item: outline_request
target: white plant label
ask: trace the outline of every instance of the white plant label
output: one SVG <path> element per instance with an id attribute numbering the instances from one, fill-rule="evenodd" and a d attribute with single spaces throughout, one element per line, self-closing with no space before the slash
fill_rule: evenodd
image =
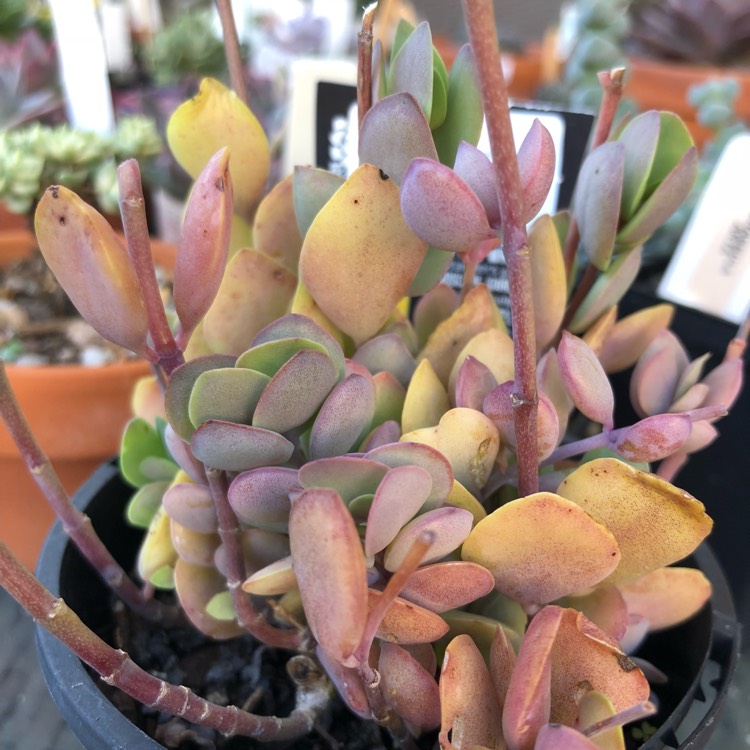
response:
<path id="1" fill-rule="evenodd" d="M 750 134 L 741 134 L 732 139 L 725 148 L 687 226 L 658 288 L 659 297 L 740 324 L 746 315 L 750 301 L 750 166 Z"/>

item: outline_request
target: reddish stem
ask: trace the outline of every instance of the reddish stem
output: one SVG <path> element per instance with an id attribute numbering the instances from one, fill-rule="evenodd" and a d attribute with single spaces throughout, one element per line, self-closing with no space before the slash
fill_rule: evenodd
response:
<path id="1" fill-rule="evenodd" d="M 35 622 L 57 638 L 78 657 L 100 674 L 104 681 L 130 695 L 145 706 L 177 716 L 228 735 L 239 734 L 266 740 L 294 740 L 310 732 L 318 718 L 328 706 L 327 681 L 322 673 L 317 672 L 317 679 L 308 671 L 303 682 L 298 683 L 297 706 L 288 717 L 259 716 L 245 712 L 235 706 L 221 706 L 208 702 L 185 687 L 168 683 L 148 673 L 135 664 L 126 653 L 109 645 L 86 626 L 62 599 L 54 597 L 12 554 L 4 543 L 0 542 L 0 584 L 34 618 Z"/>
<path id="2" fill-rule="evenodd" d="M 137 161 L 131 158 L 118 167 L 117 173 L 120 196 L 120 211 L 129 255 L 139 283 L 146 307 L 153 346 L 159 358 L 158 363 L 168 376 L 178 366 L 184 363 L 183 355 L 176 343 L 169 326 L 156 276 L 151 250 L 140 171 Z"/>
<path id="3" fill-rule="evenodd" d="M 238 97 L 245 104 L 249 104 L 249 98 L 244 69 L 240 51 L 239 39 L 230 0 L 216 0 L 216 5 L 222 27 L 225 52 L 230 78 L 231 86 Z"/>
<path id="4" fill-rule="evenodd" d="M 236 515 L 227 498 L 227 482 L 224 472 L 211 468 L 206 468 L 206 474 L 215 504 L 219 526 L 218 530 L 226 555 L 227 583 L 240 624 L 259 640 L 272 647 L 293 650 L 299 650 L 305 647 L 308 637 L 304 630 L 285 630 L 272 626 L 261 613 L 256 610 L 250 595 L 243 591 L 241 587 L 247 576 L 240 541 L 240 528 Z"/>
<path id="5" fill-rule="evenodd" d="M 518 487 L 521 497 L 536 492 L 538 487 L 537 446 L 537 411 L 535 326 L 532 299 L 531 263 L 523 214 L 523 198 L 509 111 L 507 91 L 502 71 L 492 0 L 463 0 L 464 16 L 476 64 L 491 147 L 503 230 L 503 250 L 508 270 L 511 313 L 513 324 L 515 378 L 513 395 L 515 428 L 518 442 Z"/>
<path id="6" fill-rule="evenodd" d="M 373 95 L 372 82 L 373 26 L 377 3 L 371 3 L 364 11 L 361 29 L 358 35 L 357 99 L 358 109 L 358 122 L 360 128 L 364 117 L 371 107 Z"/>
<path id="7" fill-rule="evenodd" d="M 177 611 L 145 596 L 112 556 L 96 533 L 88 517 L 75 507 L 46 456 L 32 434 L 9 383 L 4 364 L 0 359 L 0 412 L 11 435 L 29 471 L 62 524 L 66 533 L 85 559 L 89 562 L 113 592 L 135 611 L 155 622 L 174 622 L 178 616 Z"/>

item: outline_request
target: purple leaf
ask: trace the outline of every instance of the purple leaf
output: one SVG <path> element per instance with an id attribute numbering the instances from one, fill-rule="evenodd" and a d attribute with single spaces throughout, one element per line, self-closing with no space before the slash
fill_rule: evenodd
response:
<path id="1" fill-rule="evenodd" d="M 631 461 L 651 462 L 660 460 L 678 451 L 686 442 L 690 436 L 692 429 L 692 422 L 689 414 L 658 414 L 644 419 L 622 432 L 616 441 L 615 448 L 624 459 Z"/>
<path id="2" fill-rule="evenodd" d="M 261 467 L 239 474 L 231 483 L 228 490 L 228 499 L 237 516 L 243 523 L 273 531 L 287 531 L 290 506 L 289 491 L 299 483 L 297 470 L 283 467 Z"/>
<path id="3" fill-rule="evenodd" d="M 389 333 L 376 336 L 365 343 L 354 353 L 353 360 L 363 365 L 374 375 L 383 371 L 391 373 L 403 387 L 407 386 L 416 367 L 414 358 L 406 346 L 403 339 L 397 333 Z"/>
<path id="4" fill-rule="evenodd" d="M 494 169 L 492 163 L 484 153 L 474 146 L 462 140 L 458 147 L 453 171 L 467 184 L 480 200 L 484 208 L 489 224 L 495 229 L 500 229 L 501 220 Z"/>
<path id="5" fill-rule="evenodd" d="M 537 118 L 536 118 L 518 150 L 518 162 L 522 191 L 524 198 L 524 221 L 529 222 L 536 216 L 546 199 L 554 177 L 556 161 L 554 143 L 550 134 Z"/>
<path id="6" fill-rule="evenodd" d="M 481 412 L 485 397 L 497 386 L 497 381 L 488 367 L 471 355 L 465 358 L 458 372 L 455 385 L 455 407 L 471 408 Z"/>
<path id="7" fill-rule="evenodd" d="M 492 591 L 495 583 L 494 578 L 487 569 L 474 563 L 461 561 L 451 561 L 421 567 L 411 576 L 401 593 L 402 597 L 436 613 L 440 613 L 459 608 L 476 600 Z"/>
<path id="8" fill-rule="evenodd" d="M 306 463 L 299 469 L 299 481 L 304 489 L 323 487 L 336 490 L 347 504 L 356 497 L 365 494 L 373 494 L 388 471 L 388 467 L 377 461 L 357 456 L 339 456 L 320 459 Z"/>
<path id="9" fill-rule="evenodd" d="M 172 485 L 164 494 L 162 502 L 165 510 L 168 515 L 182 526 L 193 531 L 208 534 L 218 530 L 218 522 L 214 502 L 208 486 L 182 482 Z"/>

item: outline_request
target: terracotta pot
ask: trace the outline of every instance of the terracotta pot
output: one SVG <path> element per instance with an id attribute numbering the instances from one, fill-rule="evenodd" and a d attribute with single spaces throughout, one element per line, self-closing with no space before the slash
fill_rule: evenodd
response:
<path id="1" fill-rule="evenodd" d="M 8 377 L 34 433 L 59 475 L 66 490 L 73 492 L 97 466 L 117 452 L 123 427 L 131 416 L 130 399 L 135 381 L 150 373 L 149 365 L 142 360 L 132 360 L 102 367 L 67 365 L 32 367 L 7 366 Z M 44 497 L 29 474 L 4 424 L 0 420 L 0 528 L 11 531 L 3 534 L 10 547 L 26 565 L 33 568 L 44 538 L 52 523 L 54 516 Z M 0 264 L 28 255 L 34 248 L 34 237 L 24 229 L 0 232 Z M 166 245 L 154 253 L 159 257 L 173 258 L 174 249 Z"/>

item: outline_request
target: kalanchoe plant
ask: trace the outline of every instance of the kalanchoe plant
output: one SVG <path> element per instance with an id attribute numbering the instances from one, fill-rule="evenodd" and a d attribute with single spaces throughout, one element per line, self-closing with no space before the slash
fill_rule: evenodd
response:
<path id="1" fill-rule="evenodd" d="M 703 573 L 671 565 L 689 555 L 712 529 L 702 503 L 668 482 L 678 462 L 710 438 L 740 388 L 742 340 L 733 343 L 726 363 L 705 376 L 667 330 L 672 310 L 663 304 L 618 320 L 617 304 L 638 270 L 640 246 L 691 190 L 696 153 L 681 122 L 667 113 L 648 112 L 609 136 L 620 87 L 620 73 L 603 75 L 604 102 L 593 148 L 581 171 L 573 214 L 533 219 L 552 181 L 552 140 L 538 122 L 515 154 L 490 2 L 465 0 L 469 39 L 449 76 L 435 56 L 428 26 L 402 27 L 388 66 L 370 53 L 372 8 L 366 14 L 362 36 L 360 166 L 347 180 L 305 166 L 264 194 L 269 161 L 266 138 L 242 99 L 212 80 L 175 113 L 167 133 L 174 153 L 196 180 L 187 206 L 174 274 L 175 330 L 169 328 L 153 276 L 137 164 L 128 161 L 118 169 L 127 251 L 97 212 L 63 187 L 50 187 L 37 209 L 36 232 L 48 262 L 86 318 L 103 335 L 152 360 L 159 378 L 140 387 L 121 453 L 122 474 L 138 489 L 128 508 L 129 521 L 148 529 L 136 563 L 145 591 L 123 576 L 59 491 L 6 389 L 2 409 L 23 451 L 88 557 L 98 563 L 121 597 L 152 619 L 170 620 L 175 612 L 144 592 L 174 588 L 178 605 L 196 628 L 218 640 L 248 633 L 270 646 L 295 652 L 289 670 L 298 687 L 297 706 L 288 717 L 267 717 L 215 705 L 143 672 L 84 628 L 0 547 L 0 582 L 106 679 L 147 704 L 213 728 L 265 740 L 298 738 L 326 719 L 333 687 L 354 714 L 385 727 L 398 747 L 413 748 L 415 736 L 436 730 L 441 748 L 583 749 L 617 745 L 624 723 L 652 713 L 647 677 L 628 655 L 649 631 L 668 627 L 696 613 L 711 593 Z M 487 288 L 473 285 L 471 267 L 500 241 L 510 271 L 512 336 Z M 632 396 L 642 419 L 632 425 L 614 425 L 614 398 L 607 374 L 636 364 Z M 440 282 L 446 260 L 458 251 L 467 265 L 461 296 Z M 494 159 L 475 149 L 483 103 Z M 577 411 L 596 428 L 571 438 L 567 427 Z M 421 296 L 407 316 L 402 300 Z"/>

